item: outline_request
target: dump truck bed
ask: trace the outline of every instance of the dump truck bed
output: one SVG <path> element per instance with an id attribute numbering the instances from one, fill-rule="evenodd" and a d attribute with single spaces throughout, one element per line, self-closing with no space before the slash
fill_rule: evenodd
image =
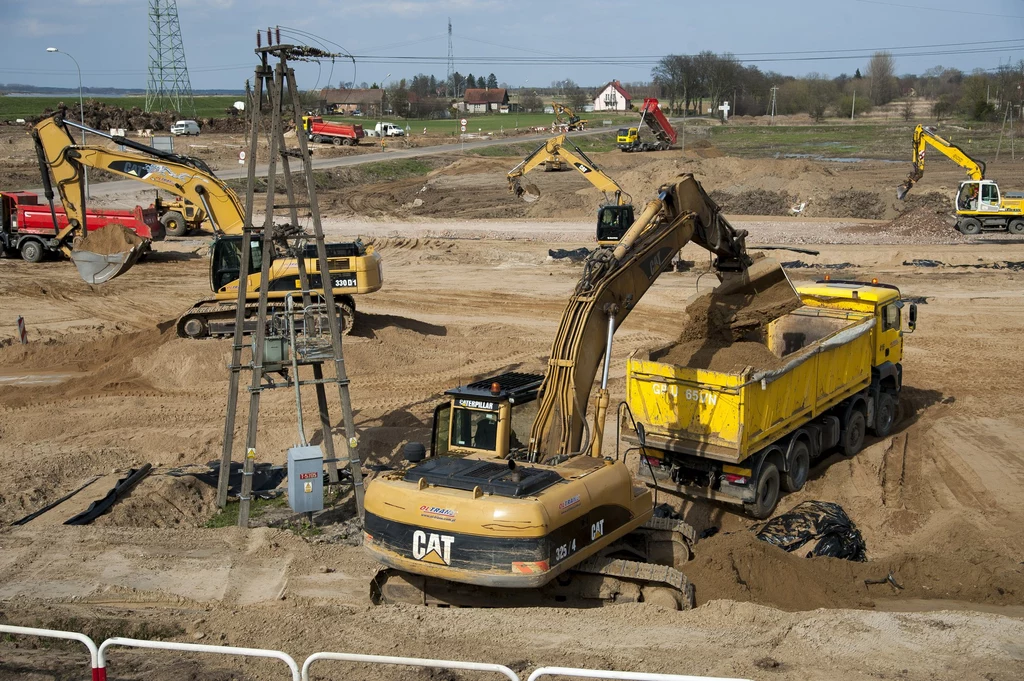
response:
<path id="1" fill-rule="evenodd" d="M 648 441 L 663 449 L 710 458 L 729 463 L 738 463 L 869 385 L 871 378 L 872 331 L 875 317 L 863 313 L 805 306 L 770 323 L 764 344 L 785 363 L 780 368 L 764 369 L 750 367 L 738 372 L 722 372 L 653 361 L 636 353 L 627 364 L 627 401 L 635 419 L 645 425 Z"/>

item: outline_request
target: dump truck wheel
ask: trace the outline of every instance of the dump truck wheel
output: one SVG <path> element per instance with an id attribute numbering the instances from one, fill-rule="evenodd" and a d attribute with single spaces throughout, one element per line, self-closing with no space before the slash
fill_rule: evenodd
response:
<path id="1" fill-rule="evenodd" d="M 343 138 L 342 143 L 343 146 L 350 146 L 352 143 L 352 139 L 350 138 Z"/>
<path id="2" fill-rule="evenodd" d="M 858 453 L 862 448 L 865 435 L 865 427 L 866 421 L 863 412 L 858 409 L 852 409 L 841 435 L 840 442 L 840 448 L 844 456 L 851 457 Z"/>
<path id="3" fill-rule="evenodd" d="M 29 240 L 22 243 L 20 250 L 21 256 L 24 261 L 31 263 L 38 263 L 42 261 L 44 256 L 44 250 L 42 244 L 37 241 Z"/>
<path id="4" fill-rule="evenodd" d="M 313 135 L 311 141 L 314 143 L 321 143 L 322 139 L 320 135 Z"/>
<path id="5" fill-rule="evenodd" d="M 875 420 L 872 429 L 872 433 L 878 437 L 887 437 L 891 432 L 895 422 L 896 412 L 896 402 L 890 393 L 881 393 L 878 397 L 875 414 Z"/>
<path id="6" fill-rule="evenodd" d="M 179 237 L 187 236 L 189 229 L 184 217 L 180 212 L 170 211 L 161 216 L 160 220 L 163 225 L 168 236 Z"/>
<path id="7" fill-rule="evenodd" d="M 756 519 L 765 519 L 771 516 L 778 502 L 780 490 L 780 477 L 778 469 L 775 463 L 771 461 L 765 461 L 762 466 L 757 485 L 755 502 L 744 504 L 745 510 Z"/>
<path id="8" fill-rule="evenodd" d="M 343 138 L 337 137 L 336 136 L 333 140 L 333 144 L 336 146 L 340 146 L 343 142 Z"/>
<path id="9" fill-rule="evenodd" d="M 959 228 L 962 234 L 969 235 L 981 234 L 981 222 L 974 218 L 964 218 L 959 224 Z"/>
<path id="10" fill-rule="evenodd" d="M 803 488 L 808 478 L 810 465 L 810 455 L 808 446 L 803 440 L 799 440 L 794 444 L 788 471 L 782 478 L 782 485 L 784 490 L 788 492 L 796 492 Z"/>
<path id="11" fill-rule="evenodd" d="M 1008 227 L 1008 231 L 1013 234 L 1020 235 L 1024 234 L 1024 220 L 1018 220 L 1011 221 Z"/>

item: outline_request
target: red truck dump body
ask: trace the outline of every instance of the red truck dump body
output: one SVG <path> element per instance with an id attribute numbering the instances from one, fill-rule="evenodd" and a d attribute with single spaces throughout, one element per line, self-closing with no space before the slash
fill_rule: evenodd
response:
<path id="1" fill-rule="evenodd" d="M 49 205 L 41 203 L 38 195 L 31 192 L 16 191 L 12 192 L 0 192 L 0 246 L 11 251 L 21 251 L 26 260 L 36 261 L 41 251 L 57 251 L 60 246 L 56 239 L 58 231 L 68 226 L 68 218 L 62 206 L 54 207 L 58 225 L 55 231 Z M 160 222 L 155 207 L 143 208 L 137 206 L 132 210 L 86 209 L 86 226 L 89 233 L 112 223 L 120 224 L 145 239 L 152 241 L 164 240 L 165 229 Z M 26 258 L 26 250 L 32 256 Z"/>
<path id="2" fill-rule="evenodd" d="M 339 145 L 356 145 L 365 135 L 363 127 L 357 124 L 349 124 L 327 121 L 318 116 L 304 117 L 304 123 L 309 140 L 318 143 L 333 143 Z"/>
<path id="3" fill-rule="evenodd" d="M 670 144 L 675 144 L 677 140 L 677 133 L 669 122 L 660 108 L 658 100 L 654 98 L 645 98 L 642 113 L 642 119 L 652 130 L 658 139 L 667 139 Z"/>

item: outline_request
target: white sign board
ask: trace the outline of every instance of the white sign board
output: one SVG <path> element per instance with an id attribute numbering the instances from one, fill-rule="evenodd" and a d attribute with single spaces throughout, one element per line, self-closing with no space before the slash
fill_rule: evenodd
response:
<path id="1" fill-rule="evenodd" d="M 459 121 L 462 126 L 466 126 L 468 122 L 467 119 L 463 118 Z"/>
<path id="2" fill-rule="evenodd" d="M 466 132 L 466 125 L 461 125 L 461 130 L 462 132 Z"/>

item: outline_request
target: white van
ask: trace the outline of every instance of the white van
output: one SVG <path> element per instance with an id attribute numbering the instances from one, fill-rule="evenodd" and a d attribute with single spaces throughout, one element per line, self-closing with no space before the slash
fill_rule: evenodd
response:
<path id="1" fill-rule="evenodd" d="M 377 136 L 385 136 L 390 137 L 401 136 L 405 136 L 405 130 L 397 125 L 387 122 L 377 123 L 375 129 Z"/>
<path id="2" fill-rule="evenodd" d="M 200 133 L 200 128 L 197 122 L 193 120 L 181 120 L 174 123 L 170 129 L 170 133 L 173 135 L 194 135 L 198 136 Z"/>

